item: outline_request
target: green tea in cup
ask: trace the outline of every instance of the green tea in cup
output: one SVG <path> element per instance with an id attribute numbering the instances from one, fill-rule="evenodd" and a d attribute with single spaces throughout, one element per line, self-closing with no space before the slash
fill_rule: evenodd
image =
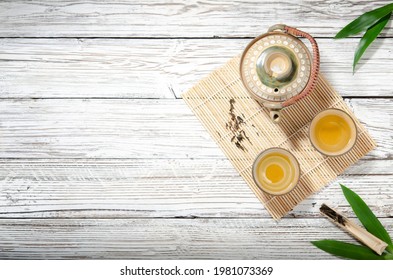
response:
<path id="1" fill-rule="evenodd" d="M 310 125 L 309 134 L 310 140 L 313 146 L 321 153 L 328 156 L 338 156 L 346 153 L 354 146 L 357 136 L 357 131 L 356 126 L 352 118 L 345 112 L 339 109 L 327 109 L 315 116 Z"/>
<path id="2" fill-rule="evenodd" d="M 252 170 L 252 174 L 255 182 L 263 191 L 272 195 L 282 195 L 288 193 L 295 187 L 298 182 L 300 174 L 300 168 L 298 162 L 291 152 L 281 148 L 272 148 L 264 151 L 258 155 L 254 162 Z"/>

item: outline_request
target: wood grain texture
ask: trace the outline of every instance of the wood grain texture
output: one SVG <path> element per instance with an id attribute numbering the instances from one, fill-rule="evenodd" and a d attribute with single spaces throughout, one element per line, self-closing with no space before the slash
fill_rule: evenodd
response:
<path id="1" fill-rule="evenodd" d="M 209 157 L 224 158 L 223 154 L 196 118 L 182 100 L 114 100 L 110 99 L 88 100 L 77 100 L 73 99 L 61 100 L 52 99 L 24 100 L 12 100 L 2 99 L 0 103 L 0 158 L 158 158 L 205 158 Z M 365 158 L 391 158 L 392 154 L 391 138 L 393 132 L 391 122 L 393 115 L 392 99 L 347 99 L 355 114 L 366 126 L 377 143 L 378 147 Z"/>
<path id="2" fill-rule="evenodd" d="M 211 217 L 218 218 L 245 217 L 268 218 L 271 217 L 227 159 L 135 159 L 131 160 L 87 159 L 58 159 L 54 160 L 42 159 L 8 159 L 0 161 L 0 218 L 152 218 Z M 324 202 L 329 202 L 329 205 L 338 206 L 349 216 L 354 216 L 340 189 L 338 182 L 343 183 L 361 195 L 378 217 L 393 217 L 393 211 L 393 177 L 391 160 L 364 160 L 353 166 L 325 189 L 305 200 L 285 217 L 290 218 L 319 217 L 319 206 Z"/>
<path id="3" fill-rule="evenodd" d="M 0 98 L 176 98 L 180 98 L 182 93 L 234 56 L 241 53 L 251 39 L 186 39 L 136 39 L 132 40 L 116 39 L 0 39 Z M 334 40 L 330 39 L 318 39 L 321 55 L 321 71 L 337 91 L 344 96 L 370 96 L 393 97 L 393 90 L 390 84 L 382 81 L 393 76 L 393 55 L 391 51 L 392 38 L 380 39 L 367 50 L 357 69 L 356 75 L 352 75 L 352 58 L 359 39 Z"/>
<path id="4" fill-rule="evenodd" d="M 217 36 L 221 37 L 246 36 L 253 37 L 265 31 L 270 25 L 281 22 L 301 28 L 317 36 L 332 37 L 343 27 L 348 23 L 365 12 L 389 3 L 387 0 L 371 1 L 341 1 L 337 0 L 325 1 L 318 0 L 270 1 L 251 0 L 247 1 L 209 1 L 153 0 L 135 1 L 131 0 L 113 1 L 81 1 L 59 0 L 55 1 L 45 0 L 30 1 L 24 0 L 10 0 L 0 2 L 0 36 L 55 37 L 63 36 L 80 37 L 211 37 Z M 392 36 L 392 31 L 389 27 L 382 36 Z"/>
<path id="5" fill-rule="evenodd" d="M 317 37 L 321 48 L 322 71 L 335 88 L 344 96 L 367 97 L 346 100 L 377 141 L 379 147 L 347 171 L 338 181 L 346 184 L 360 194 L 392 232 L 392 98 L 392 25 L 388 27 L 366 53 L 355 76 L 351 74 L 352 58 L 358 39 L 331 40 L 337 31 L 362 13 L 391 1 L 371 1 L 300 1 L 188 1 L 172 0 L 135 1 L 3 0 L 0 4 L 0 259 L 158 258 L 195 258 L 328 259 L 333 258 L 311 246 L 308 241 L 326 238 L 353 240 L 320 216 L 317 208 L 323 201 L 339 207 L 349 216 L 354 217 L 336 182 L 306 200 L 278 223 L 272 220 L 221 152 L 183 102 L 175 99 L 199 80 L 242 50 L 252 37 L 265 32 L 271 24 L 281 22 L 301 28 Z"/>
<path id="6" fill-rule="evenodd" d="M 350 236 L 324 218 L 317 219 L 285 219 L 277 223 L 270 219 L 112 219 L 108 220 L 90 219 L 0 219 L 0 258 L 7 259 L 90 259 L 208 259 L 329 259 L 334 258 L 312 246 L 310 241 L 328 238 L 354 242 Z M 391 233 L 393 229 L 392 219 L 382 219 L 382 222 Z"/>

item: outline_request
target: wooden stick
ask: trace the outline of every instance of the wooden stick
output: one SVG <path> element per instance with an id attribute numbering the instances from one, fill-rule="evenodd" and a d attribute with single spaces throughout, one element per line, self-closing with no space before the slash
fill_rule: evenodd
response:
<path id="1" fill-rule="evenodd" d="M 325 204 L 322 204 L 320 208 L 320 212 L 336 225 L 350 233 L 354 237 L 365 245 L 367 246 L 378 254 L 381 255 L 387 246 L 387 243 L 386 243 L 370 233 L 365 229 L 361 227 L 351 220 L 336 211 Z"/>

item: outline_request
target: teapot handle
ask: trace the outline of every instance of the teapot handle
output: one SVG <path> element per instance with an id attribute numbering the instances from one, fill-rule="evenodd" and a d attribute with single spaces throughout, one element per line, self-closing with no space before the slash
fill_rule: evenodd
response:
<path id="1" fill-rule="evenodd" d="M 311 91 L 315 88 L 318 77 L 320 64 L 320 57 L 318 45 L 315 39 L 309 34 L 303 31 L 299 30 L 295 28 L 280 24 L 270 27 L 269 31 L 280 29 L 285 32 L 291 35 L 296 36 L 303 37 L 309 40 L 311 44 L 313 51 L 313 60 L 311 68 L 311 73 L 309 82 L 300 94 L 293 97 L 289 99 L 282 104 L 283 108 L 293 104 L 297 101 L 308 95 Z"/>

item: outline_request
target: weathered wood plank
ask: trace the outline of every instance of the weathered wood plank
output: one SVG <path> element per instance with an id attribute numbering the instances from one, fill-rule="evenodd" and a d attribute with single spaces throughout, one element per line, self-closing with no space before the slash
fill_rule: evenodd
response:
<path id="1" fill-rule="evenodd" d="M 266 211 L 240 176 L 226 159 L 152 159 L 130 160 L 56 159 L 52 160 L 42 159 L 8 159 L 0 161 L 0 218 L 41 218 L 45 217 L 58 218 L 124 218 L 197 217 L 263 217 L 270 218 L 270 214 Z M 349 216 L 354 216 L 339 187 L 338 182 L 342 183 L 353 189 L 366 200 L 378 217 L 393 217 L 393 181 L 392 160 L 363 160 L 358 164 L 353 166 L 327 188 L 304 201 L 285 217 L 319 217 L 319 206 L 324 202 L 337 206 Z"/>
<path id="2" fill-rule="evenodd" d="M 244 39 L 195 40 L 191 39 L 161 40 L 136 39 L 132 40 L 72 39 L 0 39 L 0 98 L 93 98 L 175 98 L 180 98 L 182 93 L 234 56 L 240 54 L 250 40 Z M 360 62 L 356 75 L 352 75 L 352 58 L 359 39 L 348 39 L 336 41 L 329 39 L 319 39 L 321 54 L 321 70 L 338 92 L 345 96 L 393 96 L 393 88 L 386 81 L 393 76 L 393 55 L 391 51 L 392 39 L 379 39 L 377 44 L 373 44 Z"/>
<path id="3" fill-rule="evenodd" d="M 312 33 L 316 36 L 326 36 L 331 37 L 349 22 L 365 12 L 389 3 L 387 0 L 371 1 L 338 1 L 302 0 L 262 1 L 257 0 L 241 1 L 218 1 L 210 0 L 201 2 L 196 0 L 186 1 L 145 0 L 141 1 L 126 0 L 118 1 L 87 1 L 63 0 L 59 1 L 41 0 L 36 1 L 15 0 L 0 2 L 0 36 L 57 37 L 61 36 L 76 37 L 173 37 L 254 36 L 265 31 L 269 25 L 281 22 L 301 28 Z M 384 36 L 392 36 L 391 26 Z"/>
<path id="4" fill-rule="evenodd" d="M 277 223 L 270 219 L 102 219 L 21 219 L 0 219 L 0 259 L 79 259 L 83 258 L 104 259 L 281 259 L 329 259 L 334 258 L 312 246 L 309 241 L 324 239 L 335 239 L 351 242 L 355 242 L 352 237 L 335 226 L 325 218 L 318 219 L 285 219 Z M 391 219 L 381 219 L 383 223 L 391 233 L 393 229 L 393 223 Z"/>
<path id="5" fill-rule="evenodd" d="M 182 100 L 159 99 L 155 100 L 132 100 L 94 99 L 82 100 L 76 99 L 58 100 L 54 99 L 22 100 L 14 99 L 10 100 L 4 99 L 0 101 L 0 158 L 154 158 L 222 158 L 223 154 L 196 118 Z M 365 123 L 378 144 L 378 148 L 370 153 L 366 158 L 392 158 L 392 126 L 390 122 L 393 116 L 393 99 L 349 99 L 348 102 L 361 121 Z"/>
<path id="6" fill-rule="evenodd" d="M 0 239 L 0 259 L 39 258 L 154 258 L 250 258 L 323 259 L 332 257 L 310 246 L 309 241 L 322 238 L 353 239 L 318 216 L 318 205 L 326 201 L 353 216 L 336 183 L 307 199 L 279 223 L 273 221 L 182 101 L 173 99 L 244 48 L 249 39 L 180 39 L 202 37 L 253 37 L 265 31 L 271 23 L 282 22 L 294 25 L 324 39 L 319 39 L 322 56 L 322 71 L 343 96 L 393 96 L 389 81 L 393 61 L 391 52 L 392 26 L 382 34 L 383 38 L 366 55 L 356 76 L 351 76 L 351 61 L 357 40 L 349 39 L 338 41 L 329 40 L 341 27 L 363 12 L 387 3 L 387 1 L 362 2 L 335 1 L 204 1 L 114 1 L 17 1 L 0 1 L 0 37 L 57 37 L 57 39 L 0 39 Z M 379 147 L 339 178 L 339 182 L 346 184 L 363 197 L 391 232 L 393 228 L 392 218 L 392 99 L 348 99 L 356 114 L 369 128 Z M 144 100 L 63 100 L 63 98 L 140 98 Z M 105 37 L 110 39 L 76 39 L 72 37 Z M 55 98 L 50 100 L 20 100 L 20 98 Z M 117 40 L 108 38 L 123 37 L 132 39 Z M 145 100 L 157 98 L 166 100 Z"/>

